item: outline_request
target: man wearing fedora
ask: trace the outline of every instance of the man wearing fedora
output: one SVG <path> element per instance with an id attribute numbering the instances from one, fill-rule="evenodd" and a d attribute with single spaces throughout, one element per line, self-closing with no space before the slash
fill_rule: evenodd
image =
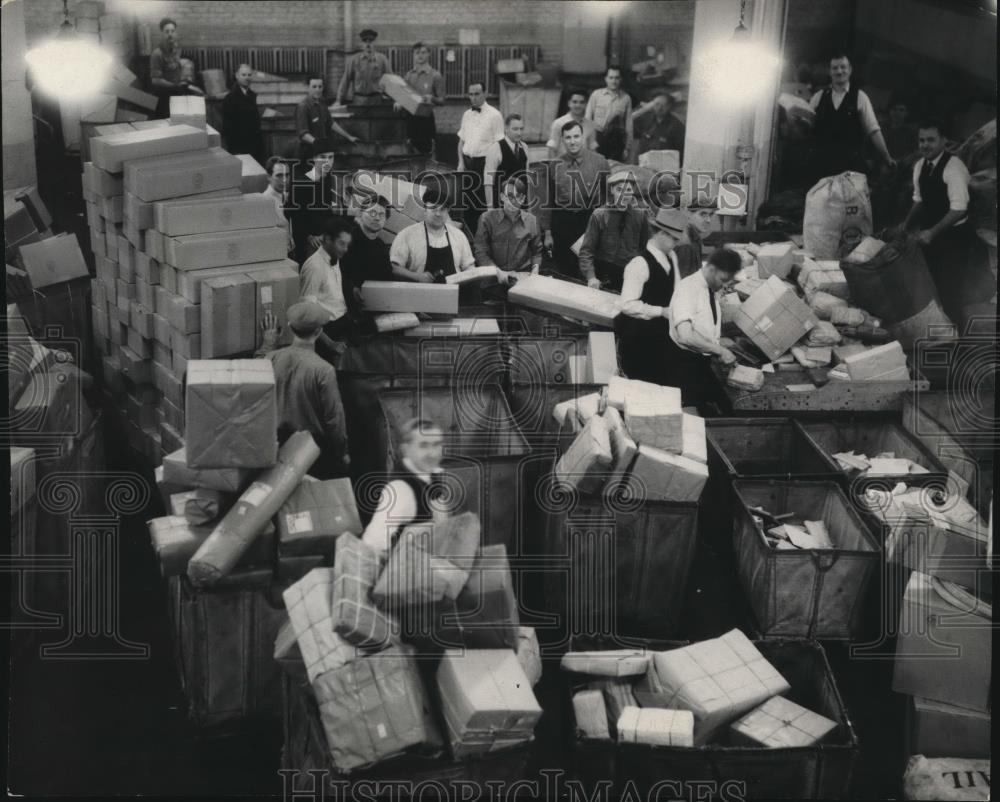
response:
<path id="1" fill-rule="evenodd" d="M 624 268 L 637 254 L 641 253 L 650 237 L 649 215 L 646 209 L 639 206 L 636 201 L 637 184 L 634 175 L 628 169 L 612 173 L 608 181 L 609 199 L 605 205 L 594 211 L 588 222 L 579 253 L 580 270 L 590 287 L 601 287 L 616 292 L 621 292 Z"/>
<path id="2" fill-rule="evenodd" d="M 675 247 L 683 240 L 688 222 L 684 212 L 673 208 L 661 208 L 649 221 L 651 235 L 642 252 L 625 265 L 619 312 L 614 321 L 620 365 L 626 377 L 664 385 L 677 386 L 678 348 L 670 337 L 670 314 L 675 285 L 679 280 Z"/>
<path id="3" fill-rule="evenodd" d="M 338 105 L 343 104 L 347 99 L 370 98 L 381 95 L 380 80 L 384 74 L 393 73 L 386 55 L 374 51 L 374 42 L 379 34 L 375 31 L 366 27 L 359 35 L 362 42 L 362 50 L 348 60 L 338 88 L 336 100 Z"/>

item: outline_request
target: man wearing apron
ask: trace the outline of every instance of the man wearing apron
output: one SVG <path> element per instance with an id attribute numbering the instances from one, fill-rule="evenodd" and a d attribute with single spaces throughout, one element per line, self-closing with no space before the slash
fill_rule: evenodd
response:
<path id="1" fill-rule="evenodd" d="M 444 283 L 446 276 L 476 266 L 469 241 L 461 230 L 449 219 L 450 205 L 448 197 L 429 187 L 421 200 L 426 212 L 426 221 L 408 226 L 398 233 L 389 251 L 394 280 L 427 283 Z"/>
<path id="2" fill-rule="evenodd" d="M 916 236 L 921 245 L 945 313 L 963 332 L 972 312 L 969 307 L 987 302 L 996 292 L 996 282 L 987 264 L 983 247 L 968 222 L 969 172 L 959 157 L 944 151 L 945 138 L 940 122 L 928 121 L 918 127 L 918 146 L 922 157 L 914 164 L 913 181 L 913 204 L 902 227 L 919 229 Z"/>
<path id="3" fill-rule="evenodd" d="M 632 259 L 625 267 L 619 312 L 614 322 L 620 365 L 625 377 L 663 385 L 676 386 L 677 347 L 670 338 L 670 307 L 675 284 L 679 279 L 676 258 L 672 251 L 681 240 L 687 227 L 687 217 L 679 209 L 661 208 L 649 222 L 652 235 L 641 254 Z"/>

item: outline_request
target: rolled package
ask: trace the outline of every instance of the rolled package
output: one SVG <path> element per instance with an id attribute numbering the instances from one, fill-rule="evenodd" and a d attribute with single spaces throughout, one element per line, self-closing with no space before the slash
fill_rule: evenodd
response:
<path id="1" fill-rule="evenodd" d="M 265 470 L 252 482 L 194 555 L 188 565 L 188 577 L 195 586 L 209 586 L 226 576 L 303 479 L 305 474 L 319 456 L 320 450 L 309 432 L 296 432 L 279 448 L 276 465 Z"/>

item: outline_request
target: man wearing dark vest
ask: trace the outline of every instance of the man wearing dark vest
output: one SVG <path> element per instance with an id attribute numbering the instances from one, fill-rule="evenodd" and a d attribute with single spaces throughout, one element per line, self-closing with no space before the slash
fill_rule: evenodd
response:
<path id="1" fill-rule="evenodd" d="M 401 460 L 387 478 L 374 513 L 362 537 L 364 542 L 385 552 L 390 550 L 399 534 L 408 524 L 439 520 L 449 512 L 445 500 L 447 496 L 441 465 L 443 454 L 443 429 L 432 421 L 417 418 L 408 421 L 400 428 L 401 448 Z"/>
<path id="2" fill-rule="evenodd" d="M 488 208 L 500 208 L 500 190 L 511 177 L 522 177 L 527 169 L 527 153 L 523 144 L 524 121 L 519 113 L 511 113 L 505 119 L 505 136 L 491 147 L 486 156 L 484 171 L 485 196 Z"/>
<path id="3" fill-rule="evenodd" d="M 996 292 L 996 282 L 986 260 L 985 250 L 972 230 L 967 218 L 970 176 L 964 163 L 955 155 L 944 152 L 945 138 L 941 123 L 934 121 L 920 123 L 918 131 L 918 147 L 921 157 L 914 165 L 913 180 L 913 203 L 902 228 L 915 228 L 945 313 L 963 330 L 971 311 L 968 307 L 988 301 Z"/>
<path id="4" fill-rule="evenodd" d="M 682 239 L 688 224 L 686 215 L 678 209 L 661 208 L 649 222 L 652 235 L 642 252 L 625 266 L 619 311 L 614 323 L 620 365 L 626 377 L 663 385 L 676 386 L 677 347 L 670 338 L 670 307 L 676 283 L 679 279 L 677 263 L 673 250 Z"/>
<path id="5" fill-rule="evenodd" d="M 864 92 L 851 84 L 852 67 L 848 55 L 840 53 L 830 59 L 831 86 L 814 94 L 809 102 L 816 115 L 813 132 L 814 140 L 814 181 L 827 176 L 836 175 L 849 170 L 864 173 L 866 169 L 865 156 L 865 144 L 870 138 L 883 162 L 891 168 L 896 165 L 887 148 L 870 100 Z"/>

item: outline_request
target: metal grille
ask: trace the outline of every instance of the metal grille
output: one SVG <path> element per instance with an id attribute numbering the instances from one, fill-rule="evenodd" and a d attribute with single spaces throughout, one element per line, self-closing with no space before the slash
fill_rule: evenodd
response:
<path id="1" fill-rule="evenodd" d="M 444 75 L 446 96 L 450 99 L 464 98 L 468 84 L 474 81 L 483 81 L 489 96 L 496 97 L 499 92 L 499 78 L 493 70 L 497 60 L 523 57 L 527 71 L 531 71 L 541 58 L 540 48 L 535 45 L 482 45 L 470 46 L 448 45 L 430 48 L 429 63 Z M 260 48 L 198 47 L 189 50 L 200 69 L 221 69 L 230 77 L 240 64 L 246 62 L 257 70 L 278 75 L 328 74 L 333 66 L 332 51 L 317 47 L 282 47 Z M 393 72 L 404 76 L 412 66 L 412 46 L 390 46 L 377 49 L 388 57 Z M 335 86 L 341 75 L 331 76 L 330 86 Z M 454 51 L 455 61 L 447 61 L 448 50 Z"/>

